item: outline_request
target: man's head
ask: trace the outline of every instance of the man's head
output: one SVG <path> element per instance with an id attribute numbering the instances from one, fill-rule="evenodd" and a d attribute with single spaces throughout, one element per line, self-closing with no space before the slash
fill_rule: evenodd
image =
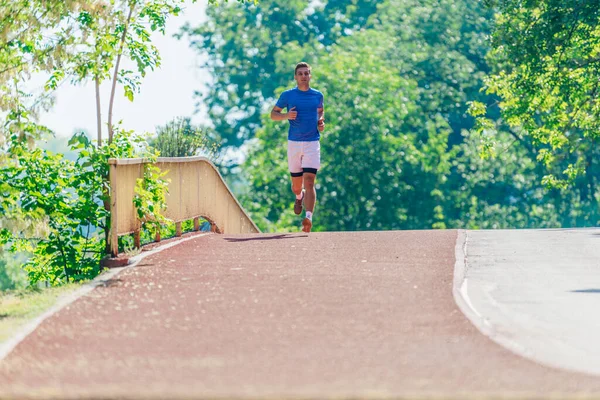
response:
<path id="1" fill-rule="evenodd" d="M 305 62 L 301 62 L 296 65 L 295 70 L 295 79 L 299 87 L 308 86 L 310 82 L 311 74 L 311 68 L 309 64 Z"/>

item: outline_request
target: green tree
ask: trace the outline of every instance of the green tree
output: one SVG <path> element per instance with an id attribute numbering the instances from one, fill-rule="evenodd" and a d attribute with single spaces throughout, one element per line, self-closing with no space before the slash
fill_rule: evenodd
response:
<path id="1" fill-rule="evenodd" d="M 164 125 L 156 128 L 156 137 L 152 138 L 149 142 L 151 146 L 159 151 L 161 157 L 186 157 L 199 155 L 212 156 L 216 153 L 216 148 L 210 141 L 206 133 L 206 128 L 192 125 L 190 117 L 181 117 L 173 120 Z"/>
<path id="2" fill-rule="evenodd" d="M 460 143 L 463 137 L 462 132 L 472 128 L 474 123 L 473 118 L 467 114 L 468 101 L 477 100 L 487 102 L 495 99 L 481 92 L 484 80 L 490 71 L 486 58 L 490 48 L 487 38 L 491 30 L 492 11 L 473 1 L 438 0 L 412 1 L 388 1 L 381 4 L 380 10 L 372 22 L 371 29 L 384 32 L 396 46 L 384 56 L 392 63 L 394 72 L 416 81 L 418 86 L 419 102 L 423 107 L 423 122 L 440 116 L 447 121 L 452 129 L 449 145 Z"/>
<path id="3" fill-rule="evenodd" d="M 600 26 L 597 12 L 600 6 L 598 1 L 566 1 L 550 0 L 530 2 L 505 0 L 487 2 L 498 11 L 493 36 L 492 63 L 497 66 L 486 84 L 488 92 L 498 95 L 502 100 L 498 103 L 486 103 L 488 112 L 499 107 L 506 125 L 514 137 L 525 145 L 533 148 L 538 162 L 546 168 L 542 181 L 546 186 L 560 192 L 564 202 L 572 205 L 564 207 L 563 216 L 564 226 L 596 225 L 600 220 L 598 181 L 600 174 L 598 141 L 600 124 L 599 100 L 600 64 Z M 497 127 L 485 118 L 486 108 L 481 104 L 474 104 L 473 113 L 480 117 L 480 132 L 492 154 Z"/>
<path id="4" fill-rule="evenodd" d="M 566 202 L 556 191 L 548 191 L 539 181 L 543 173 L 543 167 L 536 162 L 535 155 L 510 134 L 504 130 L 499 130 L 497 136 L 497 155 L 492 158 L 480 157 L 481 145 L 479 135 L 466 131 L 464 141 L 456 147 L 457 152 L 451 161 L 451 173 L 443 191 L 445 213 L 448 227 L 470 229 L 493 229 L 552 228 L 561 227 L 564 222 L 562 218 Z"/>
<path id="5" fill-rule="evenodd" d="M 48 96 L 33 96 L 25 90 L 25 83 L 32 74 L 40 72 L 51 74 L 55 67 L 72 54 L 70 50 L 74 40 L 74 31 L 81 25 L 77 20 L 78 12 L 103 12 L 94 8 L 94 1 L 90 0 L 70 1 L 0 0 L 0 111 L 8 117 L 0 130 L 0 146 L 6 146 L 7 142 L 16 138 L 27 141 L 31 144 L 42 134 L 49 131 L 35 124 L 36 115 L 39 110 L 49 106 Z M 80 34 L 88 35 L 89 31 L 84 29 Z M 55 75 L 54 80 L 60 79 Z"/>
<path id="6" fill-rule="evenodd" d="M 8 113 L 8 122 L 0 134 L 5 142 L 14 139 L 14 135 L 31 143 L 49 130 L 36 124 L 36 115 L 41 107 L 49 107 L 49 94 L 65 81 L 76 83 L 91 80 L 95 82 L 98 137 L 98 145 L 102 140 L 102 128 L 99 86 L 106 79 L 111 79 L 111 91 L 108 106 L 108 139 L 112 140 L 113 128 L 112 114 L 117 82 L 123 86 L 125 96 L 132 100 L 139 87 L 142 78 L 146 73 L 160 65 L 160 58 L 157 49 L 151 44 L 150 33 L 154 31 L 163 32 L 168 18 L 179 13 L 185 0 L 121 0 L 108 3 L 97 0 L 44 1 L 40 0 L 0 0 L 0 110 Z M 34 96 L 26 91 L 24 84 L 34 72 L 48 74 L 45 93 Z M 133 71 L 120 68 L 123 58 L 128 58 L 135 67 Z M 209 4 L 219 4 L 214 0 L 209 0 Z M 249 0 L 236 0 L 241 3 Z"/>

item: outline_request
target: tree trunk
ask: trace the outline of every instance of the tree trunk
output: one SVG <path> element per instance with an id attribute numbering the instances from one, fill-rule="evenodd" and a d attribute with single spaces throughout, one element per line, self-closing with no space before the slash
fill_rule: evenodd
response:
<path id="1" fill-rule="evenodd" d="M 100 91 L 100 85 L 99 78 L 97 75 L 95 78 L 96 105 L 97 123 L 97 143 L 98 147 L 102 147 L 102 129 L 101 114 Z"/>
<path id="2" fill-rule="evenodd" d="M 113 111 L 114 97 L 115 93 L 118 74 L 120 62 L 124 49 L 126 36 L 128 29 L 133 13 L 135 6 L 135 1 L 132 1 L 130 7 L 128 16 L 125 25 L 121 38 L 119 46 L 120 46 L 117 57 L 113 74 L 112 85 L 109 103 L 108 120 L 108 141 L 109 145 L 112 142 L 113 136 L 112 115 Z"/>

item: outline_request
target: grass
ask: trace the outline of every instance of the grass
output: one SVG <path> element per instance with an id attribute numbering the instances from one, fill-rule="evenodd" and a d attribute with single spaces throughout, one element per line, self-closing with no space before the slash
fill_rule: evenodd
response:
<path id="1" fill-rule="evenodd" d="M 69 284 L 58 287 L 54 287 L 35 290 L 30 289 L 9 291 L 0 292 L 0 342 L 4 342 L 17 333 L 19 329 L 33 319 L 42 314 L 56 303 L 59 297 L 74 291 L 79 288 L 82 284 Z"/>

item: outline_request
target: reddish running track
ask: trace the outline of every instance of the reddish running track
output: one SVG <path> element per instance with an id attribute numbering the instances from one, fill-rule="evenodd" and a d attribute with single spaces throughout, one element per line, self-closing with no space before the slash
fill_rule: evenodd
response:
<path id="1" fill-rule="evenodd" d="M 115 278 L 46 320 L 0 364 L 0 396 L 77 398 L 349 398 L 450 397 L 470 398 L 537 396 L 563 398 L 567 396 L 600 395 L 600 378 L 547 368 L 510 353 L 479 333 L 456 307 L 452 294 L 456 231 L 392 231 L 382 232 L 268 234 L 236 236 L 214 234 L 195 238 L 144 259 L 138 266 L 123 271 Z"/>

